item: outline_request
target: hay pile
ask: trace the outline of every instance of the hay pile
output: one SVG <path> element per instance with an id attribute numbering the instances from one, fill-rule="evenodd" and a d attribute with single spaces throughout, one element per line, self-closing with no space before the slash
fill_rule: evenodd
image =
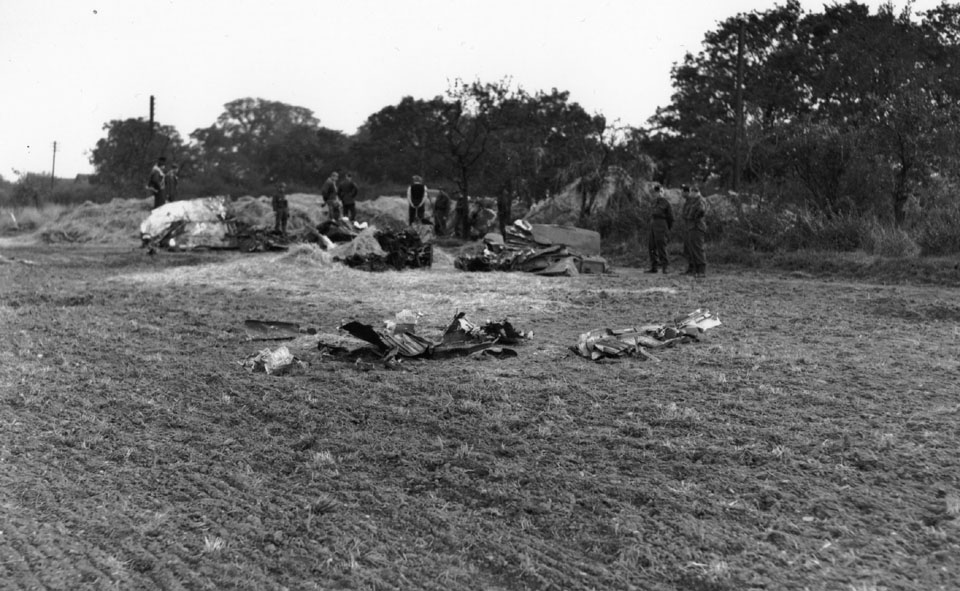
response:
<path id="1" fill-rule="evenodd" d="M 524 219 L 531 223 L 565 225 L 576 226 L 581 218 L 583 208 L 587 209 L 586 214 L 591 217 L 602 211 L 618 208 L 624 199 L 637 203 L 639 186 L 631 177 L 619 168 L 610 166 L 599 185 L 592 189 L 582 185 L 584 178 L 571 183 L 559 193 L 533 204 Z M 584 203 L 584 195 L 582 191 L 593 193 L 588 204 Z"/>
<path id="2" fill-rule="evenodd" d="M 41 241 L 48 243 L 90 243 L 105 244 L 135 241 L 139 242 L 139 228 L 142 221 L 150 214 L 153 199 L 147 199 L 113 199 L 108 203 L 100 204 L 86 202 L 77 207 L 65 210 L 58 218 L 42 227 L 38 234 Z"/>
<path id="3" fill-rule="evenodd" d="M 324 250 L 316 244 L 306 243 L 292 245 L 289 250 L 275 259 L 275 263 L 287 265 L 306 267 L 326 267 L 334 264 L 333 257 L 330 252 Z"/>
<path id="4" fill-rule="evenodd" d="M 362 201 L 357 203 L 357 217 L 359 221 L 365 221 L 380 228 L 384 231 L 398 231 L 407 227 L 408 213 L 408 205 L 405 197 L 393 196 L 381 196 L 371 201 Z"/>
<path id="5" fill-rule="evenodd" d="M 366 257 L 370 255 L 384 256 L 387 254 L 380 245 L 375 235 L 379 231 L 375 226 L 370 226 L 364 230 L 351 241 L 338 245 L 329 251 L 330 256 L 342 260 L 354 256 Z"/>
<path id="6" fill-rule="evenodd" d="M 288 234 L 295 240 L 316 242 L 319 236 L 316 226 L 327 219 L 326 209 L 321 206 L 322 200 L 319 196 L 304 194 L 288 194 L 289 216 L 287 228 Z M 255 197 L 249 196 L 243 196 L 228 204 L 230 215 L 243 225 L 255 228 L 270 229 L 274 227 L 275 220 L 270 197 L 266 196 Z"/>

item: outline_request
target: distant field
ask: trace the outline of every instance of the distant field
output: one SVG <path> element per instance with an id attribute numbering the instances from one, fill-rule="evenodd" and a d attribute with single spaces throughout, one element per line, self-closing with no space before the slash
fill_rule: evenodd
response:
<path id="1" fill-rule="evenodd" d="M 374 274 L 350 270 L 306 249 L 281 255 L 211 252 L 147 255 L 134 244 L 14 246 L 9 240 L 0 246 L 0 579 L 13 589 L 853 589 L 957 589 L 960 585 L 959 395 L 960 301 L 956 287 L 889 285 L 717 268 L 704 282 L 616 267 L 616 275 L 546 278 L 516 273 L 470 274 L 454 271 L 447 256 L 432 270 Z M 321 355 L 308 338 L 293 348 L 308 367 L 283 377 L 247 373 L 238 362 L 278 343 L 246 340 L 244 319 L 284 320 L 332 332 L 347 318 L 378 325 L 403 309 L 419 310 L 421 334 L 437 336 L 458 310 L 477 321 L 505 318 L 536 335 L 511 359 L 473 358 L 403 362 L 398 371 L 375 362 L 345 362 Z M 593 363 L 569 351 L 581 331 L 667 321 L 697 307 L 709 307 L 724 321 L 700 342 L 655 352 L 660 362 L 633 360 Z"/>

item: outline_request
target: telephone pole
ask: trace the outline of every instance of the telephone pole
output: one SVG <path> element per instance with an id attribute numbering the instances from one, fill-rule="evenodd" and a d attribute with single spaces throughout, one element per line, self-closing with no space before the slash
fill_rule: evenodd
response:
<path id="1" fill-rule="evenodd" d="M 56 161 L 57 143 L 55 140 L 53 143 L 53 160 L 52 164 L 50 186 L 52 191 L 54 187 L 55 177 L 55 167 Z"/>
<path id="2" fill-rule="evenodd" d="M 154 125 L 155 103 L 155 99 L 154 95 L 150 95 L 149 100 L 149 126 L 151 139 L 154 133 Z"/>

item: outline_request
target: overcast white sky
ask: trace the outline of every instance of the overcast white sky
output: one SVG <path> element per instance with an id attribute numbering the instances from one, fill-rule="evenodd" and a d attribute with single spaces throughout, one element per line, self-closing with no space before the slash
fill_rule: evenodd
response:
<path id="1" fill-rule="evenodd" d="M 227 102 L 244 97 L 259 97 L 311 109 L 324 126 L 351 134 L 370 115 L 408 95 L 426 99 L 443 93 L 454 78 L 492 82 L 508 77 L 528 91 L 563 89 L 588 111 L 625 125 L 642 126 L 671 95 L 670 68 L 688 52 L 698 52 L 705 32 L 736 13 L 767 9 L 784 2 L 751 0 L 81 0 L 0 0 L 0 176 L 15 181 L 14 170 L 49 173 L 53 165 L 53 142 L 57 142 L 55 174 L 60 178 L 93 171 L 88 156 L 109 120 L 149 116 L 149 95 L 156 96 L 156 121 L 175 127 L 185 140 L 193 130 L 213 124 Z M 941 0 L 916 0 L 915 13 L 936 6 Z M 820 11 L 826 0 L 802 0 L 805 9 Z M 865 1 L 874 8 L 880 0 Z"/>

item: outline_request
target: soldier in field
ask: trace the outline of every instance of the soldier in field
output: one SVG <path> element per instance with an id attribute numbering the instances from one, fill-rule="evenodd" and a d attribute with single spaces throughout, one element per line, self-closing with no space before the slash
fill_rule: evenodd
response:
<path id="1" fill-rule="evenodd" d="M 166 158 L 161 156 L 154 165 L 151 170 L 148 177 L 147 187 L 154 199 L 154 204 L 153 208 L 155 209 L 161 206 L 165 203 L 165 197 L 164 190 Z"/>

